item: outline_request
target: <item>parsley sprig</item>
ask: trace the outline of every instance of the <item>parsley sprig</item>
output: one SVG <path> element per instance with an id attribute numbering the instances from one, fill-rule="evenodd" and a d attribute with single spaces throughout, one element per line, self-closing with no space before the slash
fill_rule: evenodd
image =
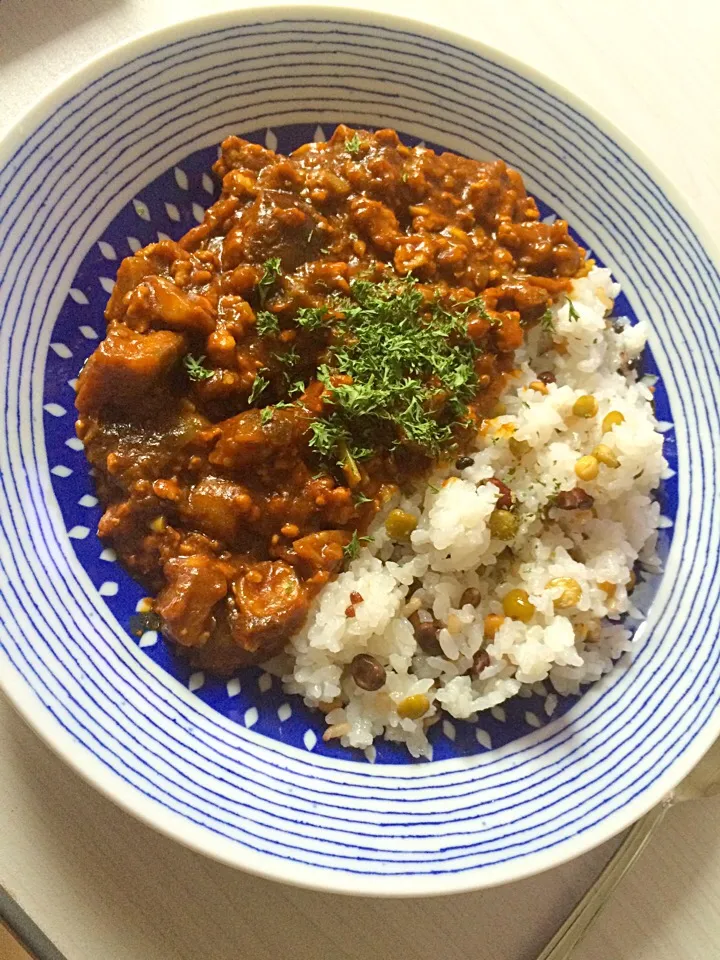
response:
<path id="1" fill-rule="evenodd" d="M 569 314 L 569 318 L 572 322 L 580 319 L 580 316 L 577 311 L 572 300 L 566 296 L 566 300 L 568 304 Z"/>
<path id="2" fill-rule="evenodd" d="M 251 390 L 248 397 L 248 403 L 253 404 L 260 396 L 269 385 L 269 380 L 264 377 L 260 374 L 257 374 L 253 382 Z"/>
<path id="3" fill-rule="evenodd" d="M 257 311 L 256 318 L 256 328 L 258 335 L 265 337 L 279 332 L 279 322 L 277 316 L 271 312 L 266 310 Z"/>
<path id="4" fill-rule="evenodd" d="M 183 364 L 190 380 L 197 382 L 203 381 L 212 377 L 214 371 L 203 366 L 203 362 L 206 356 L 201 356 L 197 358 L 188 353 L 183 357 Z"/>
<path id="5" fill-rule="evenodd" d="M 359 155 L 363 145 L 356 130 L 351 138 L 346 139 L 345 144 L 346 151 L 352 156 Z"/>
<path id="6" fill-rule="evenodd" d="M 344 557 L 347 561 L 351 561 L 357 558 L 364 543 L 372 542 L 374 537 L 368 536 L 359 536 L 357 531 L 354 531 L 350 540 L 344 548 Z"/>
<path id="7" fill-rule="evenodd" d="M 262 306 L 265 304 L 267 297 L 281 275 L 281 260 L 277 257 L 267 259 L 263 265 L 263 273 L 257 285 L 259 301 Z"/>
<path id="8" fill-rule="evenodd" d="M 295 404 L 286 402 L 277 402 L 276 404 L 264 407 L 261 411 L 261 425 L 266 425 L 272 421 L 275 411 L 279 409 L 291 408 Z"/>
<path id="9" fill-rule="evenodd" d="M 300 308 L 295 317 L 295 322 L 301 327 L 309 331 L 317 330 L 325 326 L 327 322 L 328 308 L 324 306 L 312 308 L 308 307 Z"/>
<path id="10" fill-rule="evenodd" d="M 548 307 L 540 318 L 539 322 L 541 329 L 547 333 L 551 333 L 555 331 L 555 327 L 552 310 Z"/>

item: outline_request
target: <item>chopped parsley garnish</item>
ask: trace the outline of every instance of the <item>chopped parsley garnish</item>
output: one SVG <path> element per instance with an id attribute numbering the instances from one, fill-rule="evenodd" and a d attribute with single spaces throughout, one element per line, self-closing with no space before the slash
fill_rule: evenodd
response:
<path id="1" fill-rule="evenodd" d="M 288 402 L 279 401 L 273 405 L 268 406 L 263 408 L 261 412 L 261 424 L 264 425 L 271 421 L 276 410 L 290 408 L 295 406 L 295 404 Z"/>
<path id="2" fill-rule="evenodd" d="M 289 387 L 288 392 L 290 395 L 301 394 L 305 393 L 306 387 L 305 382 L 301 380 L 297 380 Z"/>
<path id="3" fill-rule="evenodd" d="M 338 424 L 322 419 L 316 419 L 311 422 L 310 427 L 310 433 L 309 446 L 313 449 L 324 459 L 329 459 L 337 449 L 344 438 L 344 432 Z"/>
<path id="4" fill-rule="evenodd" d="M 260 336 L 266 336 L 279 332 L 279 322 L 276 315 L 266 310 L 262 310 L 257 312 L 256 319 L 256 327 L 257 331 Z"/>
<path id="5" fill-rule="evenodd" d="M 569 320 L 574 321 L 581 319 L 570 298 L 566 298 L 569 308 Z"/>
<path id="6" fill-rule="evenodd" d="M 362 148 L 362 143 L 357 132 L 355 132 L 352 137 L 347 139 L 345 142 L 345 146 L 348 153 L 353 156 L 359 154 Z"/>
<path id="7" fill-rule="evenodd" d="M 545 332 L 550 333 L 555 332 L 555 326 L 551 309 L 548 307 L 540 318 L 539 322 L 541 327 Z"/>
<path id="8" fill-rule="evenodd" d="M 363 492 L 359 492 L 353 495 L 354 503 L 357 507 L 365 503 L 370 503 L 374 502 L 374 498 L 368 497 Z"/>
<path id="9" fill-rule="evenodd" d="M 264 377 L 258 373 L 255 378 L 248 399 L 248 403 L 251 404 L 258 398 L 269 385 L 269 381 Z"/>
<path id="10" fill-rule="evenodd" d="M 345 559 L 351 561 L 357 558 L 363 544 L 369 542 L 373 542 L 373 537 L 369 536 L 360 537 L 356 531 L 354 531 L 350 540 L 343 550 Z"/>
<path id="11" fill-rule="evenodd" d="M 281 274 L 281 261 L 279 257 L 269 258 L 263 265 L 264 272 L 257 285 L 259 298 L 261 305 L 264 305 L 270 291 L 277 281 Z"/>
<path id="12" fill-rule="evenodd" d="M 275 354 L 275 359 L 285 368 L 285 375 L 288 385 L 290 382 L 289 377 L 293 369 L 301 360 L 301 358 L 294 346 L 284 352 Z"/>
<path id="13" fill-rule="evenodd" d="M 307 330 L 311 331 L 325 326 L 328 313 L 328 307 L 321 306 L 316 308 L 309 307 L 301 308 L 297 313 L 295 317 L 295 322 L 301 327 Z"/>
<path id="14" fill-rule="evenodd" d="M 454 309 L 450 314 L 446 309 L 445 311 L 437 300 L 434 308 L 435 314 L 442 313 L 449 317 L 459 318 L 465 320 L 471 312 L 477 313 L 483 319 L 492 327 L 501 326 L 502 322 L 501 318 L 496 316 L 492 316 L 487 310 L 485 302 L 482 296 L 477 296 L 469 300 L 460 302 L 453 304 Z"/>
<path id="15" fill-rule="evenodd" d="M 467 424 L 468 405 L 475 397 L 478 382 L 474 364 L 479 349 L 467 334 L 467 319 L 474 313 L 487 314 L 481 297 L 460 304 L 428 302 L 410 277 L 375 283 L 364 280 L 352 281 L 350 298 L 338 298 L 334 305 L 335 319 L 326 362 L 317 373 L 327 390 L 328 412 L 311 425 L 310 446 L 323 458 L 347 466 L 348 456 L 354 460 L 365 459 L 379 448 L 393 451 L 404 444 L 434 458 L 456 445 L 458 428 Z"/>
<path id="16" fill-rule="evenodd" d="M 197 358 L 193 357 L 192 354 L 186 354 L 183 359 L 183 364 L 190 380 L 197 382 L 212 378 L 214 371 L 203 366 L 203 362 L 206 356 L 201 356 Z"/>

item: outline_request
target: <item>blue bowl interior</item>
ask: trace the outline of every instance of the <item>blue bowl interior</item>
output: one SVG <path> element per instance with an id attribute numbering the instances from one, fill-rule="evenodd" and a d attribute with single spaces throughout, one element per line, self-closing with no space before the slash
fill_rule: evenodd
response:
<path id="1" fill-rule="evenodd" d="M 105 332 L 104 310 L 120 261 L 141 246 L 166 237 L 177 239 L 201 219 L 203 210 L 219 196 L 219 185 L 210 168 L 217 156 L 216 146 L 191 152 L 182 162 L 156 178 L 116 215 L 82 261 L 52 333 L 44 380 L 45 436 L 54 492 L 78 559 L 112 613 L 148 657 L 224 717 L 278 741 L 329 756 L 366 762 L 362 752 L 345 750 L 335 741 L 323 743 L 324 716 L 307 708 L 300 697 L 285 695 L 278 679 L 255 667 L 242 671 L 232 680 L 220 680 L 189 669 L 154 632 L 139 638 L 130 633 L 130 619 L 145 592 L 119 564 L 95 535 L 102 510 L 94 495 L 93 479 L 83 452 L 74 438 L 74 378 Z M 510 743 L 548 722 L 543 693 L 527 699 L 516 698 L 473 723 L 446 720 L 430 729 L 434 760 L 468 756 Z M 319 135 L 317 124 L 278 125 L 271 130 L 235 131 L 238 135 L 286 153 Z M 659 493 L 663 515 L 674 522 L 678 504 L 677 459 L 674 431 L 665 435 L 665 454 L 670 468 Z M 643 372 L 657 376 L 655 400 L 658 419 L 669 425 L 673 422 L 668 396 L 650 349 L 646 351 Z M 656 592 L 660 577 L 641 572 L 634 602 L 644 613 Z M 378 763 L 414 763 L 402 745 L 376 741 Z M 616 301 L 616 314 L 636 321 L 624 293 Z M 560 697 L 552 719 L 563 716 L 579 698 Z M 668 552 L 673 525 L 662 530 L 659 547 L 661 558 Z M 537 195 L 542 218 L 555 212 Z M 419 140 L 398 130 L 403 141 L 412 146 Z M 323 129 L 328 135 L 334 126 L 325 122 Z M 580 245 L 589 245 L 573 230 Z M 443 149 L 441 144 L 427 144 L 435 150 Z"/>

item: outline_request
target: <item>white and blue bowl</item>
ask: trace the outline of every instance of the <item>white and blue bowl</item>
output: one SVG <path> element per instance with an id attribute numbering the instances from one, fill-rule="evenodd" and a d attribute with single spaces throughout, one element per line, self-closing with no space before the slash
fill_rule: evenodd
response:
<path id="1" fill-rule="evenodd" d="M 691 767 L 720 731 L 719 554 L 720 282 L 705 241 L 672 190 L 620 135 L 555 85 L 493 51 L 419 24 L 345 10 L 291 8 L 230 13 L 169 28 L 116 49 L 72 77 L 34 109 L 0 146 L 0 676 L 5 692 L 29 722 L 75 769 L 132 813 L 197 850 L 268 877 L 335 891 L 381 895 L 409 895 L 458 891 L 512 880 L 573 857 L 614 834 L 661 799 Z M 634 657 L 580 698 L 566 698 L 549 721 L 541 697 L 515 701 L 474 724 L 437 724 L 433 729 L 435 761 L 414 763 L 396 746 L 380 744 L 376 764 L 321 740 L 324 721 L 258 669 L 223 683 L 177 664 L 154 633 L 133 637 L 128 625 L 142 592 L 95 536 L 99 509 L 83 451 L 74 434 L 74 377 L 103 334 L 103 309 L 121 258 L 160 236 L 178 237 L 198 220 L 219 189 L 208 173 L 220 141 L 231 132 L 285 151 L 329 134 L 337 123 L 396 128 L 404 139 L 477 157 L 500 156 L 521 171 L 544 216 L 563 215 L 598 261 L 611 265 L 625 290 L 619 311 L 653 323 L 648 369 L 659 376 L 656 395 L 670 466 L 663 488 L 665 574 L 639 591 L 648 618 L 637 628 Z"/>

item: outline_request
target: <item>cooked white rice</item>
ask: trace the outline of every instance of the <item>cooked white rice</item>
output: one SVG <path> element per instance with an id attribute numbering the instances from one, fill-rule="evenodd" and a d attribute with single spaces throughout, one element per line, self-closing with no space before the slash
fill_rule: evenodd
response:
<path id="1" fill-rule="evenodd" d="M 492 419 L 470 466 L 460 472 L 451 465 L 436 473 L 413 498 L 389 502 L 371 532 L 374 538 L 344 572 L 323 590 L 302 632 L 294 638 L 280 667 L 287 692 L 302 694 L 307 705 L 325 710 L 330 735 L 372 756 L 375 737 L 404 742 L 412 755 L 432 757 L 426 732 L 444 711 L 454 718 L 469 720 L 544 681 L 559 694 L 578 693 L 581 685 L 599 679 L 629 647 L 630 632 L 616 621 L 632 607 L 626 587 L 637 559 L 653 562 L 660 507 L 651 497 L 666 466 L 652 406 L 652 388 L 631 372 L 617 372 L 642 352 L 648 332 L 645 322 L 617 329 L 606 320 L 619 289 L 607 269 L 593 268 L 585 278 L 574 281 L 571 297 L 577 319 L 565 298 L 554 309 L 554 331 L 535 329 L 517 360 L 519 374 L 503 399 L 507 413 Z M 492 538 L 487 524 L 500 492 L 485 480 L 498 477 L 513 490 L 521 525 L 511 543 Z M 506 618 L 492 640 L 484 639 L 484 617 L 502 611 L 502 597 L 513 587 L 526 590 L 537 610 L 529 624 Z M 427 656 L 418 646 L 408 616 L 422 604 L 444 625 L 438 637 L 444 656 Z M 358 653 L 370 653 L 387 668 L 387 680 L 381 691 L 365 692 L 348 675 L 347 666 Z M 597 480 L 580 484 L 573 469 L 577 460 L 603 442 L 620 460 L 617 468 L 601 465 Z M 411 542 L 391 543 L 383 524 L 387 511 L 399 506 L 419 517 Z M 595 497 L 593 510 L 558 510 L 552 497 L 578 485 Z M 556 609 L 561 588 L 547 589 L 548 581 L 564 577 L 577 581 L 582 595 L 572 609 Z M 396 708 L 403 698 L 424 693 L 432 706 L 421 720 L 401 719 Z M 589 420 L 572 416 L 573 403 L 583 394 L 593 394 L 600 408 Z M 484 647 L 490 663 L 475 680 L 468 674 L 475 654 Z M 557 377 L 545 394 L 527 386 L 547 369 Z M 622 412 L 625 421 L 604 435 L 600 424 L 611 409 Z M 531 448 L 519 461 L 508 448 L 509 437 L 529 442 Z M 479 606 L 459 605 L 462 594 L 471 586 L 483 596 Z M 352 619 L 345 615 L 352 591 L 364 597 Z M 557 698 L 550 692 L 545 709 L 552 713 Z"/>

